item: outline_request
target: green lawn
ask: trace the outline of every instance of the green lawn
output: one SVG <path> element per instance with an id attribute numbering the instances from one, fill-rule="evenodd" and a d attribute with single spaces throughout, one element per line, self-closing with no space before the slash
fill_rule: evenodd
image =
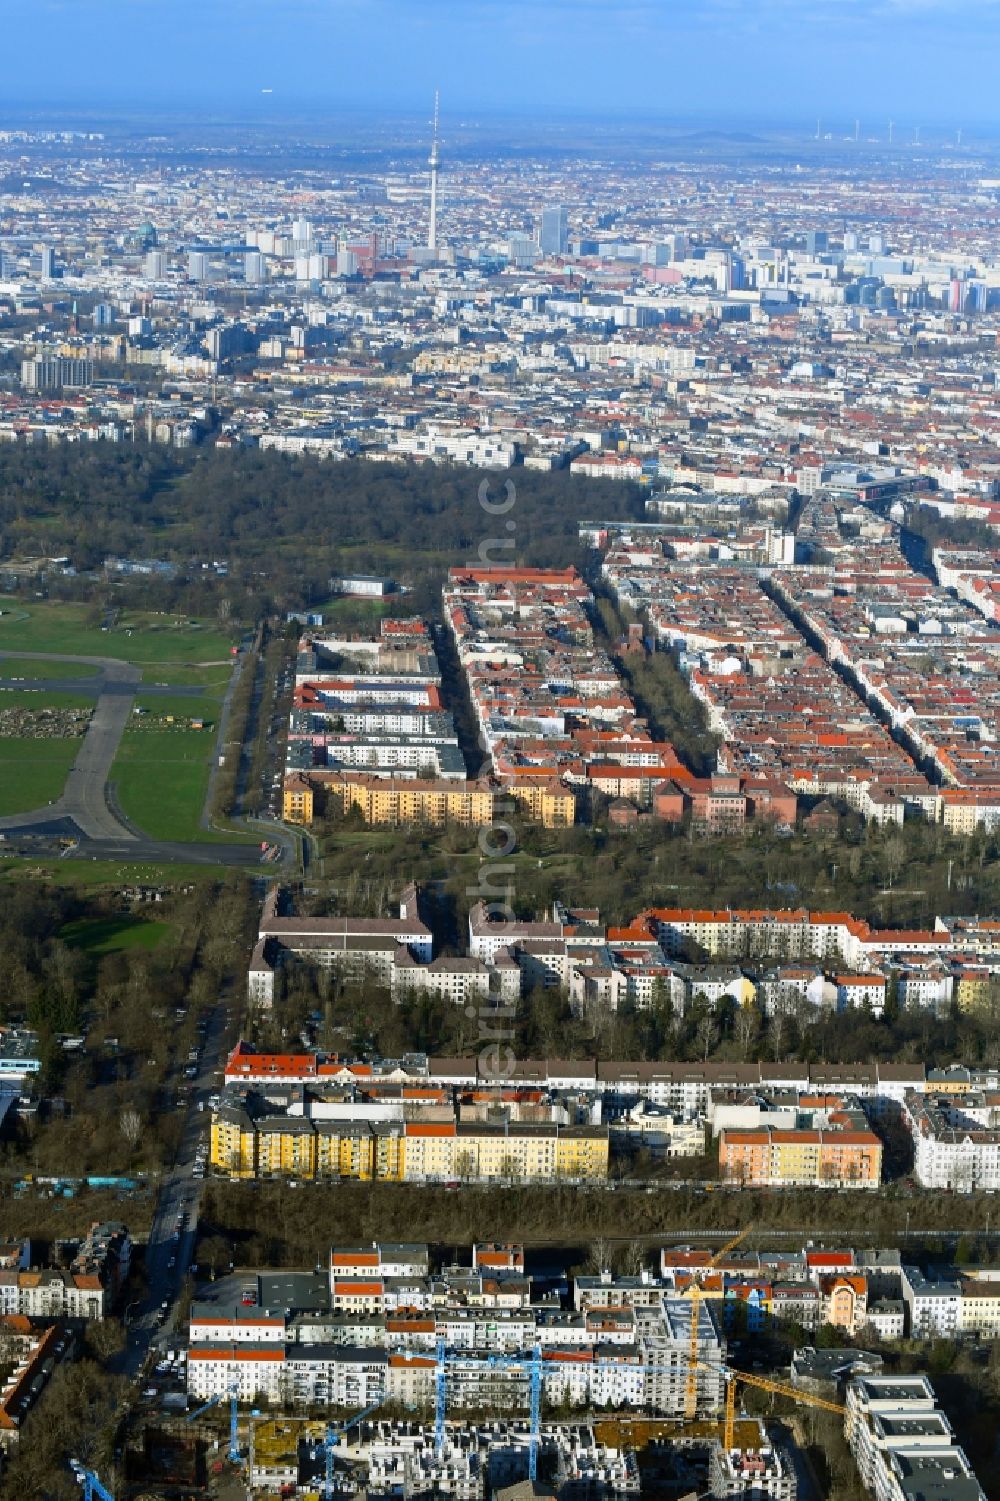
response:
<path id="1" fill-rule="evenodd" d="M 43 807 L 61 795 L 68 772 L 80 748 L 80 739 L 63 740 L 27 739 L 0 736 L 0 816 L 15 814 Z"/>
<path id="2" fill-rule="evenodd" d="M 29 879 L 36 879 L 73 889 L 94 890 L 136 884 L 151 884 L 167 886 L 194 885 L 210 885 L 222 880 L 226 874 L 226 868 L 221 866 L 179 863 L 173 864 L 125 864 L 107 860 L 43 859 L 6 855 L 0 842 L 0 883 Z"/>
<path id="3" fill-rule="evenodd" d="M 228 661 L 232 639 L 207 623 L 192 623 L 188 617 L 146 612 L 119 612 L 114 627 L 105 631 L 95 621 L 90 607 L 77 603 L 52 603 L 44 601 L 26 601 L 0 595 L 0 650 L 39 651 L 55 655 L 65 654 L 114 657 L 140 664 L 186 664 Z M 25 676 L 30 664 L 25 663 Z"/>
<path id="4" fill-rule="evenodd" d="M 136 699 L 135 707 L 144 710 L 146 715 L 158 718 L 172 716 L 181 721 L 200 717 L 217 730 L 221 713 L 222 695 L 170 695 L 166 694 L 150 695 L 140 691 Z"/>
<path id="5" fill-rule="evenodd" d="M 147 730 L 128 729 L 124 734 L 110 774 L 122 810 L 151 838 L 178 841 L 239 842 L 243 836 L 256 843 L 253 836 L 208 831 L 199 826 L 216 742 L 213 732 L 181 729 Z"/>
<path id="6" fill-rule="evenodd" d="M 128 913 L 102 918 L 81 918 L 64 925 L 57 934 L 68 946 L 82 949 L 95 956 L 137 948 L 148 950 L 156 948 L 171 931 L 171 925 L 163 921 L 148 920 Z"/>
<path id="7" fill-rule="evenodd" d="M 236 659 L 229 659 L 225 664 L 213 667 L 193 665 L 179 665 L 172 663 L 167 667 L 146 666 L 143 675 L 143 683 L 147 685 L 164 683 L 171 687 L 186 686 L 199 686 L 209 693 L 224 694 L 232 671 L 232 662 Z"/>
<path id="8" fill-rule="evenodd" d="M 376 620 L 389 612 L 389 599 L 395 600 L 399 596 L 390 596 L 385 600 L 371 599 L 355 596 L 337 596 L 314 608 L 315 612 L 323 615 L 325 622 L 328 617 L 334 617 L 334 624 L 338 617 L 355 617 Z"/>
<path id="9" fill-rule="evenodd" d="M 93 708 L 96 701 L 95 696 L 61 691 L 33 690 L 17 688 L 9 689 L 0 686 L 0 709 L 21 708 L 38 711 L 47 708 Z"/>
<path id="10" fill-rule="evenodd" d="M 69 678 L 84 678 L 92 676 L 99 670 L 82 663 L 67 662 L 57 659 L 32 660 L 0 656 L 0 677 L 7 679 L 16 677 L 28 679 Z M 0 630 L 7 625 L 7 616 L 0 617 Z M 0 636 L 0 642 L 6 642 L 6 636 Z M 8 651 L 15 648 L 7 646 Z"/>

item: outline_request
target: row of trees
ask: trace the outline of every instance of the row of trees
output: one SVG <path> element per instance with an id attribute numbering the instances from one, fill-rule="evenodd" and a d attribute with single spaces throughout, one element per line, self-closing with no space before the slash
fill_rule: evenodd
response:
<path id="1" fill-rule="evenodd" d="M 56 1172 L 120 1171 L 158 1167 L 171 1160 L 182 1123 L 172 1098 L 184 1056 L 195 1040 L 197 1016 L 217 1003 L 220 989 L 242 972 L 255 929 L 257 905 L 250 882 L 235 874 L 216 886 L 170 896 L 156 910 L 156 918 L 168 922 L 169 932 L 152 952 L 138 945 L 96 957 L 57 936 L 71 920 L 123 921 L 119 899 L 21 883 L 8 885 L 0 902 L 0 992 L 3 1020 L 28 1023 L 38 1029 L 43 1069 L 38 1088 L 43 1107 L 38 1116 L 19 1122 L 16 1133 L 0 1146 L 0 1160 L 11 1171 Z M 67 1053 L 59 1039 L 62 1032 L 84 1032 L 84 1047 Z M 63 1103 L 57 1110 L 50 1103 L 54 1095 Z"/>
<path id="2" fill-rule="evenodd" d="M 1000 988 L 993 1006 L 972 1016 L 952 1008 L 942 1016 L 924 1008 L 903 1010 L 890 1005 L 881 1019 L 863 1007 L 840 1012 L 815 1006 L 797 993 L 784 995 L 767 1013 L 757 1001 L 743 1006 L 728 994 L 715 1001 L 696 989 L 684 1011 L 675 1010 L 661 985 L 647 1008 L 627 1002 L 614 1011 L 595 1003 L 574 1011 L 564 990 L 536 987 L 521 999 L 511 1023 L 510 1043 L 519 1057 L 554 1057 L 704 1062 L 818 1062 L 897 1061 L 943 1066 L 955 1061 L 995 1065 L 1000 1058 Z M 344 981 L 327 970 L 298 963 L 279 972 L 276 1006 L 254 1025 L 259 1044 L 276 1050 L 294 1044 L 316 1015 L 321 1018 L 317 1036 L 320 1047 L 393 1057 L 413 1051 L 443 1056 L 470 1056 L 479 1046 L 480 1026 L 476 1011 L 428 993 L 416 993 L 397 1001 L 379 984 Z"/>
<path id="3" fill-rule="evenodd" d="M 0 559 L 51 552 L 51 516 L 59 515 L 60 545 L 78 569 L 98 569 L 107 555 L 162 556 L 182 565 L 178 579 L 124 582 L 115 589 L 125 603 L 213 615 L 224 595 L 234 618 L 253 621 L 273 612 L 318 605 L 330 597 L 330 576 L 352 571 L 403 576 L 411 590 L 404 607 L 424 612 L 438 609 L 441 580 L 449 566 L 477 559 L 480 543 L 497 531 L 479 502 L 480 473 L 453 466 L 330 461 L 251 450 L 170 450 L 158 446 L 98 444 L 39 447 L 8 444 L 0 452 Z M 643 497 L 638 487 L 577 479 L 565 474 L 517 470 L 516 543 L 509 560 L 563 567 L 578 556 L 577 526 L 581 517 L 640 517 Z M 190 559 L 227 558 L 230 572 L 222 581 L 184 567 Z M 91 585 L 65 580 L 57 588 L 80 597 Z"/>

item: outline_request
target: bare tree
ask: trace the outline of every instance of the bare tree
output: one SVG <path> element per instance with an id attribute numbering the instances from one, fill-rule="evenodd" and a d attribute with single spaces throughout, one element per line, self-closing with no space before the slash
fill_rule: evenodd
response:
<path id="1" fill-rule="evenodd" d="M 596 1273 L 600 1274 L 610 1269 L 611 1249 L 610 1243 L 607 1238 L 600 1236 L 591 1242 L 587 1264 L 590 1269 Z"/>
<path id="2" fill-rule="evenodd" d="M 745 1061 L 747 1058 L 758 1029 L 758 1017 L 754 1007 L 740 1005 L 737 1009 L 734 1025 L 737 1040 Z"/>
<path id="3" fill-rule="evenodd" d="M 133 1107 L 124 1107 L 120 1113 L 119 1120 L 120 1133 L 133 1151 L 139 1140 L 142 1129 L 142 1122 L 138 1111 Z"/>
<path id="4" fill-rule="evenodd" d="M 622 1270 L 626 1275 L 635 1277 L 640 1276 L 646 1265 L 646 1250 L 640 1241 L 633 1240 L 624 1249 L 621 1260 Z"/>
<path id="5" fill-rule="evenodd" d="M 696 1032 L 696 1040 L 704 1061 L 708 1059 L 716 1038 L 716 1027 L 715 1020 L 711 1011 L 707 1009 L 698 1022 Z"/>

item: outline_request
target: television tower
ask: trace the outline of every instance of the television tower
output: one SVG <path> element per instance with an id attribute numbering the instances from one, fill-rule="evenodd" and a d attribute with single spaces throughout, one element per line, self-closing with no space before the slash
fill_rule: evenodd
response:
<path id="1" fill-rule="evenodd" d="M 439 119 L 439 93 L 436 89 L 434 100 L 433 134 L 431 151 L 429 159 L 430 175 L 430 208 L 427 249 L 434 251 L 437 247 L 437 209 L 439 154 L 438 133 Z"/>

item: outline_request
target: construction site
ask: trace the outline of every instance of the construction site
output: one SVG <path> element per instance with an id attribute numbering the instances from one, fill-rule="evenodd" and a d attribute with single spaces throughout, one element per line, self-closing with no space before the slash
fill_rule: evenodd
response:
<path id="1" fill-rule="evenodd" d="M 804 1467 L 786 1424 L 775 1442 L 760 1416 L 743 1414 L 744 1393 L 751 1391 L 786 1410 L 799 1405 L 843 1416 L 841 1404 L 730 1362 L 716 1307 L 706 1291 L 717 1264 L 741 1241 L 740 1235 L 705 1260 L 683 1300 L 662 1300 L 658 1336 L 639 1347 L 605 1345 L 581 1350 L 490 1350 L 458 1348 L 442 1337 L 424 1354 L 402 1349 L 389 1357 L 405 1376 L 407 1398 L 390 1388 L 375 1349 L 350 1352 L 350 1358 L 367 1358 L 366 1385 L 354 1387 L 354 1404 L 325 1387 L 325 1402 L 290 1385 L 269 1395 L 247 1385 L 240 1358 L 186 1374 L 187 1392 L 166 1396 L 170 1412 L 138 1414 L 126 1446 L 118 1500 L 155 1495 L 230 1498 L 454 1497 L 461 1501 L 520 1501 L 545 1495 L 569 1501 L 649 1495 L 671 1499 L 761 1497 L 795 1501 Z M 90 1472 L 82 1473 L 86 1501 L 114 1501 L 116 1493 Z M 214 1388 L 198 1397 L 192 1384 L 210 1377 Z M 178 1368 L 195 1354 L 191 1346 L 177 1357 Z M 420 1248 L 398 1248 L 393 1254 L 420 1255 Z M 223 1314 L 194 1311 L 191 1321 Z"/>
<path id="2" fill-rule="evenodd" d="M 534 1433 L 529 1420 L 483 1420 L 446 1424 L 443 1444 L 431 1424 L 366 1417 L 339 1425 L 302 1417 L 238 1416 L 236 1447 L 228 1442 L 225 1424 L 198 1422 L 184 1434 L 182 1422 L 146 1431 L 141 1447 L 129 1451 L 121 1487 L 113 1492 L 91 1475 L 93 1501 L 159 1496 L 232 1498 L 250 1496 L 259 1501 L 296 1497 L 311 1501 L 356 1498 L 454 1497 L 459 1501 L 515 1501 L 531 1497 L 575 1501 L 653 1496 L 678 1499 L 746 1496 L 748 1476 L 755 1479 L 754 1495 L 796 1501 L 795 1471 L 788 1454 L 769 1440 L 760 1418 L 736 1418 L 733 1449 L 724 1450 L 721 1424 L 703 1420 L 690 1424 L 629 1417 L 541 1424 Z"/>

